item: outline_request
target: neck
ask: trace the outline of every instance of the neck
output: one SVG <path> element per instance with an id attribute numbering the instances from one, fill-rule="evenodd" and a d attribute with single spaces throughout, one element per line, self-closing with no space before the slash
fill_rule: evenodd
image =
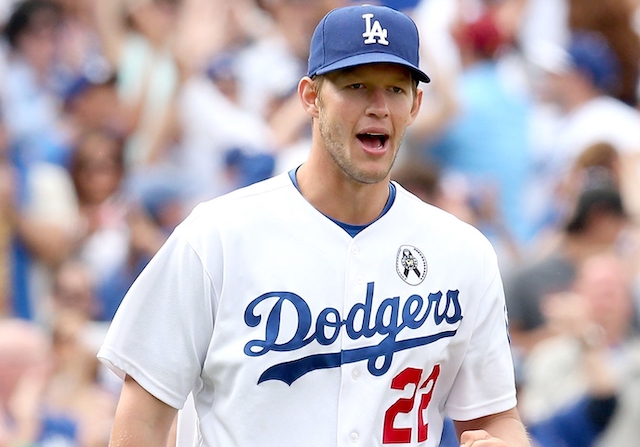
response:
<path id="1" fill-rule="evenodd" d="M 347 178 L 341 171 L 331 170 L 320 170 L 312 166 L 313 162 L 309 160 L 298 169 L 297 179 L 300 190 L 305 199 L 319 211 L 336 220 L 353 225 L 364 225 L 373 221 L 380 215 L 384 208 L 389 196 L 388 178 L 384 181 L 372 184 L 363 184 Z"/>
<path id="2" fill-rule="evenodd" d="M 563 107 L 566 113 L 570 113 L 580 108 L 592 100 L 602 95 L 598 92 L 593 90 L 581 90 L 572 95 L 566 95 L 568 96 L 564 102 Z"/>

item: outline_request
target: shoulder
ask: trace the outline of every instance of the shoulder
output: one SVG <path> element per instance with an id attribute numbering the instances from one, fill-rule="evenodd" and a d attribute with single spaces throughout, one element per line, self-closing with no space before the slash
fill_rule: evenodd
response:
<path id="1" fill-rule="evenodd" d="M 255 202 L 276 201 L 289 194 L 297 191 L 290 178 L 288 173 L 283 173 L 245 187 L 240 188 L 201 204 L 204 209 L 220 207 L 250 206 Z"/>
<path id="2" fill-rule="evenodd" d="M 627 116 L 633 119 L 640 119 L 640 112 L 634 108 L 619 100 L 615 98 L 607 96 L 600 96 L 587 103 L 587 107 L 590 107 L 594 109 L 600 109 L 617 112 L 621 115 Z"/>
<path id="3" fill-rule="evenodd" d="M 181 225 L 185 227 L 194 228 L 205 226 L 209 228 L 218 226 L 249 225 L 259 226 L 261 221 L 268 216 L 270 212 L 275 212 L 286 206 L 295 206 L 291 199 L 299 194 L 286 173 L 233 191 L 197 205 Z"/>
<path id="4" fill-rule="evenodd" d="M 486 236 L 474 226 L 443 210 L 427 203 L 403 189 L 398 187 L 393 213 L 383 231 L 387 234 L 393 234 L 393 237 L 384 236 L 388 239 L 417 247 L 424 253 L 432 265 L 437 265 L 449 275 L 460 275 L 462 281 L 480 281 L 485 286 L 479 286 L 483 291 L 487 283 L 493 280 L 499 273 L 498 257 L 495 249 Z"/>
<path id="5" fill-rule="evenodd" d="M 640 112 L 634 108 L 614 98 L 605 96 L 601 96 L 590 101 L 574 113 L 576 121 L 588 123 L 594 122 L 599 123 L 615 123 L 614 129 L 619 129 L 622 127 L 629 128 L 629 131 L 638 130 L 634 135 L 640 132 Z"/>
<path id="6" fill-rule="evenodd" d="M 450 244 L 472 246 L 477 246 L 493 252 L 492 245 L 483 233 L 475 227 L 450 213 L 440 208 L 425 202 L 405 189 L 399 184 L 394 182 L 397 191 L 396 198 L 396 205 L 407 225 L 416 225 L 426 234 L 430 237 L 436 237 Z"/>

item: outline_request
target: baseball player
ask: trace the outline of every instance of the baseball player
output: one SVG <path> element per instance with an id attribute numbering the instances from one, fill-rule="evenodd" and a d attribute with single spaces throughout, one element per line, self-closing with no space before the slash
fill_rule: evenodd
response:
<path id="1" fill-rule="evenodd" d="M 495 254 L 487 240 L 476 229 L 423 202 L 388 179 L 406 127 L 415 120 L 423 96 L 417 84 L 430 80 L 419 68 L 417 28 L 408 16 L 384 6 L 341 7 L 325 15 L 312 38 L 307 76 L 300 81 L 297 95 L 313 122 L 313 140 L 308 160 L 297 169 L 197 206 L 172 235 L 131 288 L 114 319 L 98 357 L 125 379 L 112 433 L 111 446 L 164 446 L 177 410 L 192 399 L 196 418 L 192 445 L 218 447 L 439 446 L 445 415 L 453 419 L 464 447 L 529 447 L 526 434 L 518 418 L 501 280 Z"/>

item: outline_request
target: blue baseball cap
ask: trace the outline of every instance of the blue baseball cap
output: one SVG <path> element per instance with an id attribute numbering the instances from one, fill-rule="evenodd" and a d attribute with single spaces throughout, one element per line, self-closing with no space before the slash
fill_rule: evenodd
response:
<path id="1" fill-rule="evenodd" d="M 417 27 L 411 18 L 401 12 L 385 6 L 359 5 L 339 8 L 330 11 L 320 22 L 314 32 L 311 41 L 307 75 L 310 77 L 327 73 L 332 71 L 365 64 L 378 63 L 391 63 L 409 67 L 420 81 L 430 82 L 430 78 L 419 68 L 419 35 Z"/>
<path id="2" fill-rule="evenodd" d="M 581 72 L 591 80 L 594 86 L 603 92 L 610 94 L 618 87 L 620 79 L 620 66 L 618 58 L 604 36 L 596 32 L 590 31 L 578 31 L 571 35 L 566 48 L 559 45 L 542 41 L 535 43 L 530 49 L 530 57 L 532 62 L 547 72 L 558 74 L 564 74 L 575 71 Z"/>
<path id="3" fill-rule="evenodd" d="M 574 33 L 571 38 L 567 51 L 571 65 L 575 69 L 581 71 L 590 77 L 594 85 L 599 89 L 606 92 L 613 91 L 619 81 L 620 74 L 618 59 L 605 37 L 598 33 L 594 32 L 583 31 Z"/>

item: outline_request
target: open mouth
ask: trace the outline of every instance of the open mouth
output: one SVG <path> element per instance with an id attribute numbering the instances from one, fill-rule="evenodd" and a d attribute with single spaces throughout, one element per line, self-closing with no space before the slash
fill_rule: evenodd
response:
<path id="1" fill-rule="evenodd" d="M 389 138 L 389 136 L 385 134 L 379 133 L 364 133 L 356 135 L 358 139 L 364 148 L 370 150 L 379 150 L 385 147 L 385 145 Z"/>

